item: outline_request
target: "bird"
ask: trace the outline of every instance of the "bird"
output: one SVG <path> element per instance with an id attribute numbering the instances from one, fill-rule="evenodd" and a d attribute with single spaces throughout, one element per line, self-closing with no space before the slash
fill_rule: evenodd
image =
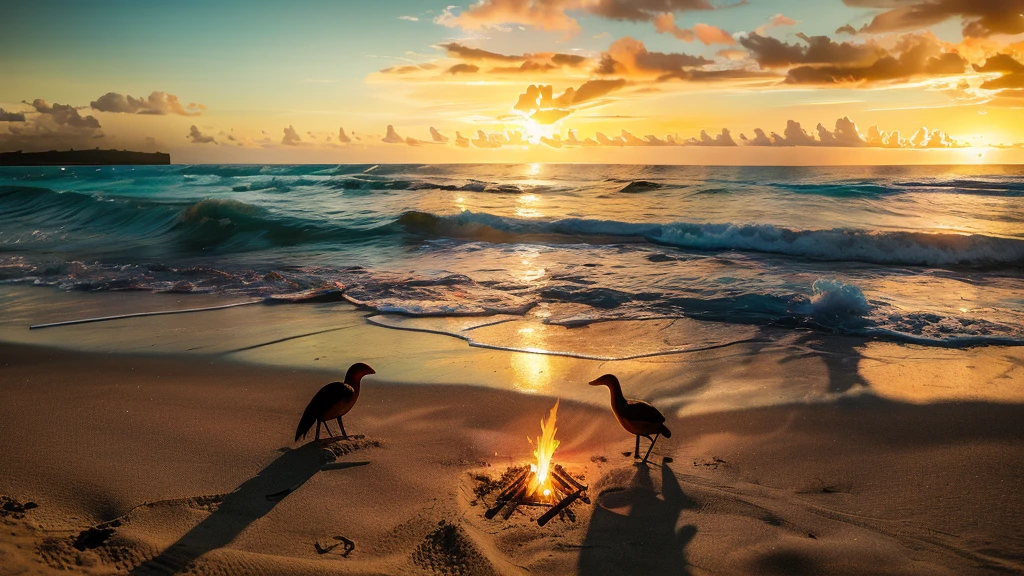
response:
<path id="1" fill-rule="evenodd" d="M 305 409 L 296 430 L 295 441 L 305 437 L 316 422 L 316 440 L 320 439 L 320 425 L 323 424 L 330 436 L 334 437 L 333 433 L 327 425 L 328 420 L 335 418 L 340 428 L 343 439 L 348 437 L 341 418 L 350 411 L 357 401 L 360 390 L 361 380 L 364 376 L 377 373 L 369 366 L 362 362 L 351 365 L 343 382 L 332 382 L 322 387 L 314 396 Z"/>
<path id="2" fill-rule="evenodd" d="M 616 376 L 608 373 L 588 383 L 592 386 L 606 386 L 610 389 L 612 411 L 620 425 L 627 431 L 636 436 L 636 447 L 634 453 L 634 460 L 638 457 L 640 448 L 640 437 L 643 436 L 652 441 L 640 464 L 646 464 L 649 455 L 658 438 L 663 435 L 667 438 L 671 437 L 671 432 L 664 424 L 666 418 L 657 408 L 643 401 L 624 398 L 620 383 Z"/>

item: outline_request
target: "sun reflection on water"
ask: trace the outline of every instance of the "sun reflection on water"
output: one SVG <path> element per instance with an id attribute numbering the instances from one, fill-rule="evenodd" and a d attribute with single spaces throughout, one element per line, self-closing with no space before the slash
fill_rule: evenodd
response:
<path id="1" fill-rule="evenodd" d="M 550 387 L 551 381 L 550 357 L 544 354 L 526 352 L 518 353 L 512 353 L 511 364 L 514 374 L 513 386 L 520 391 L 530 393 L 536 393 L 544 391 Z M 545 342 L 544 327 L 534 328 L 528 327 L 518 330 L 519 337 L 516 348 L 541 351 Z"/>
<path id="2" fill-rule="evenodd" d="M 537 218 L 543 216 L 539 208 L 540 198 L 535 194 L 523 194 L 517 197 L 517 205 L 515 211 L 516 217 L 527 218 Z"/>

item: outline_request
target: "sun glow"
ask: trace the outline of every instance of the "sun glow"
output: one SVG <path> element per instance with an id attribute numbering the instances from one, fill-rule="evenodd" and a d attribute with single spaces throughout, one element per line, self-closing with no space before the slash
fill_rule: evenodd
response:
<path id="1" fill-rule="evenodd" d="M 542 137 L 551 138 L 560 133 L 557 125 L 547 125 L 541 124 L 531 119 L 526 119 L 520 127 L 526 140 L 533 144 L 539 144 Z"/>

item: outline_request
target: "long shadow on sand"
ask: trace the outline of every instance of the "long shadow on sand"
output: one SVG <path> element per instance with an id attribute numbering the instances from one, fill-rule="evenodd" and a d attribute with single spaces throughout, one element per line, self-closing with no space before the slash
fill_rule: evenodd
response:
<path id="1" fill-rule="evenodd" d="M 809 333 L 797 340 L 797 344 L 805 346 L 813 350 L 824 363 L 828 372 L 828 393 L 840 394 L 847 392 L 854 388 L 868 388 L 870 383 L 859 374 L 859 364 L 862 357 L 860 349 L 865 340 L 851 337 L 830 337 L 816 333 Z"/>
<path id="2" fill-rule="evenodd" d="M 159 555 L 133 569 L 130 575 L 173 574 L 186 570 L 196 560 L 208 552 L 227 545 L 251 524 L 268 513 L 284 498 L 322 469 L 338 469 L 365 464 L 365 462 L 341 462 L 330 464 L 333 460 L 332 454 L 321 442 L 313 441 L 298 448 L 285 452 L 254 477 L 248 480 L 226 496 L 214 512 Z"/>
<path id="3" fill-rule="evenodd" d="M 681 576 L 688 575 L 685 548 L 698 531 L 694 525 L 686 525 L 677 531 L 676 526 L 683 510 L 695 508 L 695 503 L 684 494 L 672 470 L 664 463 L 661 467 L 661 498 L 654 487 L 648 466 L 638 466 L 633 477 L 624 489 L 606 489 L 598 496 L 579 559 L 578 573 L 582 575 L 605 574 L 671 574 Z"/>

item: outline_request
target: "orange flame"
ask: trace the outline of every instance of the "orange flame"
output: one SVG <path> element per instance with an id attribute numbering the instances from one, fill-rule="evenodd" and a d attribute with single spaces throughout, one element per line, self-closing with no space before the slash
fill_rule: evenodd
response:
<path id="1" fill-rule="evenodd" d="M 556 403 L 550 411 L 546 420 L 541 420 L 542 435 L 536 439 L 534 454 L 537 460 L 536 464 L 530 464 L 531 469 L 534 473 L 529 490 L 527 495 L 543 500 L 550 500 L 553 492 L 549 471 L 553 454 L 560 442 L 555 439 L 556 427 L 556 414 L 559 402 L 557 399 Z"/>

